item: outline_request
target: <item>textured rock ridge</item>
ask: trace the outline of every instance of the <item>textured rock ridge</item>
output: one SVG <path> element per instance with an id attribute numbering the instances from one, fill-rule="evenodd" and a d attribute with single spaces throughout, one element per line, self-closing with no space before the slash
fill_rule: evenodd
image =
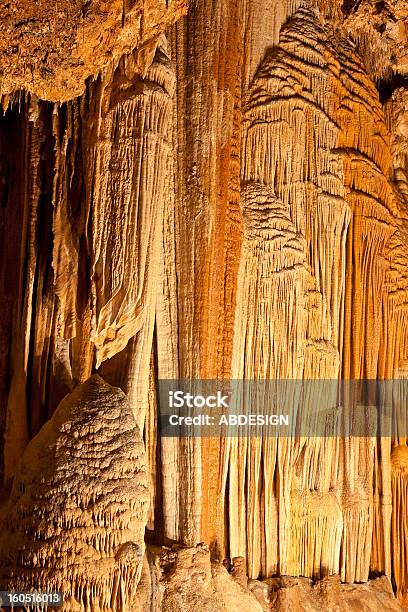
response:
<path id="1" fill-rule="evenodd" d="M 243 117 L 241 194 L 244 225 L 244 240 L 239 274 L 233 368 L 233 378 L 298 378 L 376 377 L 378 348 L 370 345 L 369 350 L 353 351 L 338 331 L 343 327 L 345 336 L 378 337 L 380 313 L 376 310 L 366 319 L 364 302 L 373 292 L 368 284 L 385 285 L 384 246 L 393 232 L 396 201 L 389 179 L 391 158 L 384 117 L 377 95 L 351 45 L 341 39 L 333 41 L 315 12 L 300 8 L 282 29 L 279 44 L 266 54 L 249 88 Z M 283 574 L 317 576 L 339 572 L 346 581 L 368 580 L 372 531 L 372 488 L 369 469 L 364 476 L 345 457 L 344 474 L 324 473 L 324 465 L 317 471 L 317 462 L 325 453 L 340 452 L 341 441 L 323 441 L 319 451 L 314 440 L 258 443 L 244 440 L 231 442 L 230 481 L 231 553 L 248 557 L 251 577 L 268 574 L 279 566 Z M 279 491 L 261 498 L 260 481 L 271 482 L 282 469 L 285 475 Z M 264 534 L 279 511 L 279 531 L 264 538 Z M 358 531 L 365 540 L 363 557 L 355 547 Z M 246 470 L 242 470 L 241 456 L 249 459 Z M 347 246 L 352 249 L 353 264 L 348 258 Z M 313 545 L 304 534 L 313 533 Z M 365 441 L 366 451 L 369 455 L 371 442 Z M 353 267 L 354 279 L 346 276 Z M 360 177 L 372 177 L 366 184 Z M 231 512 L 237 504 L 240 514 Z M 259 233 L 254 235 L 254 220 Z M 282 243 L 273 240 L 274 232 Z"/>
<path id="2" fill-rule="evenodd" d="M 162 37 L 145 77 L 141 78 L 137 65 L 137 54 L 123 57 L 118 66 L 88 85 L 87 96 L 62 106 L 31 102 L 24 103 L 21 146 L 10 164 L 4 167 L 4 200 L 8 218 L 6 231 L 10 238 L 19 234 L 21 222 L 27 221 L 27 231 L 22 235 L 21 251 L 15 254 L 6 243 L 3 259 L 3 272 L 7 288 L 5 299 L 4 335 L 19 338 L 11 359 L 12 376 L 2 401 L 8 404 L 6 423 L 11 444 L 5 443 L 5 474 L 9 478 L 29 436 L 35 433 L 65 393 L 90 376 L 94 367 L 126 348 L 126 356 L 110 369 L 116 372 L 113 381 L 127 391 L 139 425 L 143 427 L 148 402 L 150 362 L 153 333 L 164 210 L 163 202 L 169 179 L 169 118 L 174 87 L 174 76 L 167 53 L 166 40 Z M 3 147 L 7 148 L 8 122 L 6 115 L 3 125 Z M 19 270 L 14 278 L 8 276 L 9 264 Z M 31 415 L 29 422 L 24 411 L 28 396 Z M 51 393 L 46 393 L 47 379 L 53 380 Z M 9 299 L 19 305 L 14 313 Z M 30 343 L 35 347 L 35 355 L 29 351 Z M 46 237 L 39 246 L 39 235 Z M 27 379 L 27 368 L 33 374 Z M 24 197 L 25 188 L 31 195 Z"/>
<path id="3" fill-rule="evenodd" d="M 96 75 L 110 64 L 116 64 L 120 57 L 136 48 L 144 50 L 139 53 L 139 69 L 142 73 L 149 66 L 149 59 L 154 53 L 158 38 L 170 24 L 185 12 L 187 4 L 184 0 L 145 2 L 141 0 L 89 0 L 59 1 L 54 11 L 45 0 L 19 0 L 2 3 L 0 22 L 2 34 L 0 40 L 0 95 L 5 105 L 17 90 L 26 90 L 42 99 L 54 101 L 68 100 L 84 93 L 86 79 Z"/>
<path id="4" fill-rule="evenodd" d="M 3 509 L 0 543 L 0 580 L 2 590 L 43 591 L 57 590 L 64 592 L 65 610 L 130 610 L 141 572 L 144 549 L 144 530 L 147 518 L 148 496 L 144 446 L 128 402 L 122 391 L 109 385 L 96 375 L 78 387 L 63 400 L 51 418 L 27 446 L 16 474 L 8 503 Z"/>
<path id="5" fill-rule="evenodd" d="M 386 577 L 374 579 L 363 585 L 343 585 L 337 576 L 315 581 L 304 578 L 280 577 L 263 581 L 247 579 L 244 558 L 237 558 L 223 565 L 216 562 L 211 562 L 208 548 L 201 545 L 192 548 L 182 548 L 176 545 L 171 548 L 148 547 L 138 591 L 138 610 L 149 609 L 155 612 L 161 610 L 169 612 L 196 610 L 202 611 L 213 610 L 218 612 L 222 610 L 264 612 L 272 611 L 276 612 L 292 610 L 296 612 L 326 610 L 363 611 L 386 610 L 400 612 L 404 610 L 393 594 L 390 582 Z"/>

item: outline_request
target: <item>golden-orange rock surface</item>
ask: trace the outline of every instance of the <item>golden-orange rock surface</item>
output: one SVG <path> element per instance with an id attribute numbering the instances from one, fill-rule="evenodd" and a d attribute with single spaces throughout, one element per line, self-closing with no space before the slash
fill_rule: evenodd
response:
<path id="1" fill-rule="evenodd" d="M 52 4 L 45 0 L 2 0 L 0 18 L 0 96 L 10 94 L 20 89 L 29 91 L 42 99 L 55 101 L 68 100 L 82 94 L 84 90 L 86 77 L 95 76 L 111 63 L 115 64 L 124 53 L 128 53 L 137 47 L 141 51 L 139 55 L 139 66 L 142 73 L 161 33 L 185 12 L 187 5 L 186 0 L 108 0 L 59 0 Z"/>
<path id="2" fill-rule="evenodd" d="M 11 526 L 20 538 L 10 547 L 13 567 L 24 567 L 24 580 L 15 583 L 32 588 L 39 584 L 29 541 L 18 547 L 23 537 L 17 509 L 22 502 L 41 506 L 49 492 L 40 490 L 28 500 L 19 488 L 25 463 L 34 450 L 48 456 L 56 439 L 50 433 L 56 417 L 87 385 L 101 385 L 101 437 L 109 411 L 102 395 L 115 395 L 115 406 L 125 402 L 117 387 L 126 394 L 139 447 L 142 438 L 150 507 L 145 509 L 146 491 L 129 491 L 129 502 L 142 506 L 148 546 L 141 572 L 140 563 L 120 568 L 94 536 L 95 524 L 89 523 L 89 558 L 108 557 L 105 577 L 98 570 L 67 581 L 69 566 L 59 568 L 73 605 L 85 610 L 91 595 L 101 610 L 396 610 L 408 607 L 408 417 L 404 385 L 394 384 L 390 404 L 399 411 L 390 436 L 331 437 L 159 437 L 157 380 L 164 379 L 357 380 L 402 381 L 408 378 L 408 3 L 403 0 L 192 0 L 187 10 L 184 2 L 6 2 L 0 19 L 0 94 L 5 112 L 0 119 L 0 433 L 4 442 L 0 456 L 5 508 L 15 504 Z M 91 431 L 83 440 L 93 470 L 103 470 L 103 454 L 93 456 Z M 109 585 L 120 582 L 131 596 L 139 581 L 137 601 L 109 594 Z M 6 587 L 13 585 L 1 550 L 0 574 Z M 59 533 L 64 552 L 77 525 Z M 71 468 L 77 475 L 88 468 L 75 460 Z M 50 458 L 50 490 L 57 486 Z M 51 522 L 59 513 L 47 508 Z"/>

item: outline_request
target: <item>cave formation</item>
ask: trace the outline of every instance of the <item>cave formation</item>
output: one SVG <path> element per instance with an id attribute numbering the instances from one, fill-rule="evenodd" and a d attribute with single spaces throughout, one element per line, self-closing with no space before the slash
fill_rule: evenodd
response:
<path id="1" fill-rule="evenodd" d="M 65 611 L 131 611 L 402 610 L 408 607 L 408 418 L 406 398 L 398 398 L 399 421 L 389 436 L 307 437 L 163 437 L 159 430 L 158 380 L 340 380 L 403 381 L 408 378 L 408 4 L 405 0 L 110 0 L 60 0 L 52 6 L 44 0 L 2 1 L 0 48 L 0 482 L 0 591 L 62 591 Z"/>

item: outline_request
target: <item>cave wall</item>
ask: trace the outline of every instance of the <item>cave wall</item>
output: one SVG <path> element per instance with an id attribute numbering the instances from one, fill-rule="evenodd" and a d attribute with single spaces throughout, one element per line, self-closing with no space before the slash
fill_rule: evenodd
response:
<path id="1" fill-rule="evenodd" d="M 3 115 L 0 119 L 1 198 L 0 301 L 2 315 L 0 362 L 0 429 L 5 444 L 0 463 L 6 493 L 10 487 L 24 449 L 55 411 L 62 398 L 95 372 L 125 392 L 145 444 L 150 496 L 147 536 L 157 544 L 169 540 L 189 546 L 205 541 L 214 559 L 244 557 L 250 579 L 287 575 L 319 579 L 335 573 L 346 583 L 365 582 L 373 575 L 388 575 L 401 601 L 407 601 L 407 427 L 391 438 L 264 439 L 228 438 L 157 439 L 157 378 L 405 379 L 407 370 L 408 259 L 407 184 L 406 2 L 400 1 L 347 3 L 275 0 L 195 0 L 188 9 L 180 3 L 128 7 L 129 16 L 139 12 L 148 24 L 122 46 L 116 43 L 115 27 L 128 37 L 126 18 L 109 31 L 109 59 L 101 61 L 96 51 L 78 67 L 57 62 L 48 77 L 40 51 L 29 80 L 15 63 L 12 71 L 1 52 Z M 59 86 L 57 67 L 73 81 Z M 10 36 L 18 36 L 17 19 L 9 25 Z M 70 51 L 55 44 L 67 60 Z"/>

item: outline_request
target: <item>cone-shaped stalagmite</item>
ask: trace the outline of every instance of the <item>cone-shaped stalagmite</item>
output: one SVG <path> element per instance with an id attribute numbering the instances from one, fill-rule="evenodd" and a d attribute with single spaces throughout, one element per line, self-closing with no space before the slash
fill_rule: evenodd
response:
<path id="1" fill-rule="evenodd" d="M 63 400 L 51 418 L 27 446 L 15 477 L 9 501 L 3 510 L 0 545 L 0 580 L 2 590 L 39 591 L 61 591 L 84 609 L 114 610 L 131 606 L 141 572 L 144 549 L 144 530 L 147 516 L 148 496 L 145 453 L 143 443 L 126 397 L 122 391 L 107 384 L 98 375 L 94 375 Z"/>

